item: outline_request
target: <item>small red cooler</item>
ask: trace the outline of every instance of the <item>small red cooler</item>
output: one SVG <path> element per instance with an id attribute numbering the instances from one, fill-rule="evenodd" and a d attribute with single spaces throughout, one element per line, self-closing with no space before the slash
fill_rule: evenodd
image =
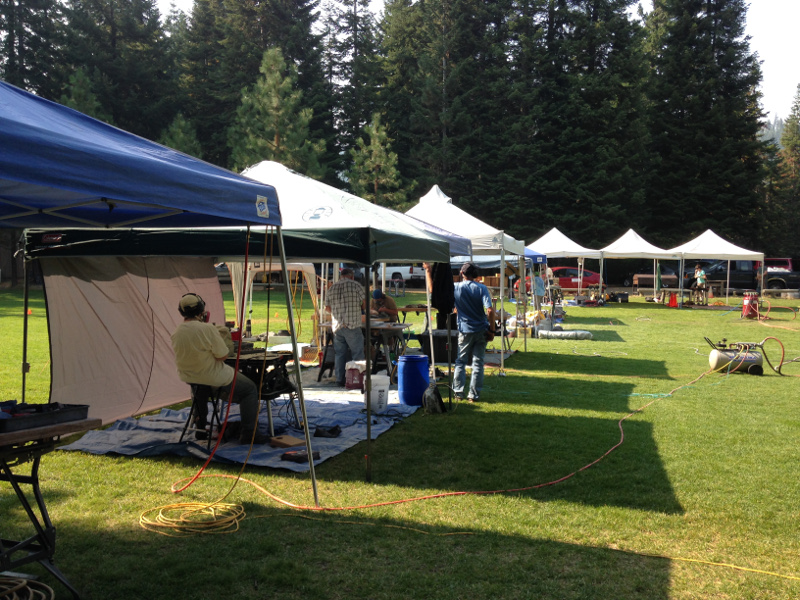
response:
<path id="1" fill-rule="evenodd" d="M 744 292 L 741 318 L 757 318 L 759 313 L 759 296 L 757 292 Z"/>
<path id="2" fill-rule="evenodd" d="M 352 361 L 347 363 L 345 375 L 345 389 L 352 390 L 363 390 L 364 386 L 364 376 L 366 369 L 366 361 Z"/>

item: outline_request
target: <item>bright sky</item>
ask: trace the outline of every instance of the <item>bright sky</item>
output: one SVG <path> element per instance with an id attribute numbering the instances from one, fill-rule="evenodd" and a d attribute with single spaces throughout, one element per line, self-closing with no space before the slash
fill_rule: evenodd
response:
<path id="1" fill-rule="evenodd" d="M 800 83 L 800 63 L 797 59 L 800 43 L 796 34 L 796 26 L 800 19 L 800 0 L 751 0 L 747 15 L 747 33 L 751 38 L 750 44 L 751 50 L 756 52 L 762 62 L 762 105 L 770 120 L 777 116 L 785 120 L 789 115 L 792 103 Z M 168 14 L 171 2 L 189 14 L 194 0 L 157 0 L 162 15 Z M 373 9 L 380 8 L 384 0 L 372 0 Z M 647 11 L 652 7 L 652 0 L 641 0 Z"/>

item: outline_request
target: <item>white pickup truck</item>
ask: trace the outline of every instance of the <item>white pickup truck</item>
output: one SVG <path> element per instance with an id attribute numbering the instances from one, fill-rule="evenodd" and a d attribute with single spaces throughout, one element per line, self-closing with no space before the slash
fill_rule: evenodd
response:
<path id="1" fill-rule="evenodd" d="M 385 264 L 385 277 L 383 274 L 383 265 L 380 265 L 378 272 L 380 277 L 384 277 L 387 284 L 398 274 L 405 281 L 405 285 L 411 287 L 424 287 L 425 276 L 425 272 L 422 266 L 389 264 Z"/>

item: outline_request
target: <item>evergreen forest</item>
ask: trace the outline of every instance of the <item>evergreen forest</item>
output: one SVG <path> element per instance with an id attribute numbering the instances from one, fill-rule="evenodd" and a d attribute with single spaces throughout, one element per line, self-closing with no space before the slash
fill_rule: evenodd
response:
<path id="1" fill-rule="evenodd" d="M 656 0 L 647 14 L 632 0 L 387 0 L 381 15 L 371 13 L 368 0 L 195 0 L 190 15 L 177 10 L 161 15 L 155 0 L 0 0 L 0 79 L 144 137 L 238 172 L 262 160 L 274 160 L 381 205 L 405 211 L 437 183 L 462 209 L 528 243 L 555 227 L 587 247 L 603 247 L 632 227 L 652 243 L 668 249 L 710 228 L 732 242 L 776 256 L 800 256 L 797 207 L 800 194 L 800 89 L 787 119 L 768 123 L 760 105 L 761 66 L 745 35 L 747 0 Z"/>

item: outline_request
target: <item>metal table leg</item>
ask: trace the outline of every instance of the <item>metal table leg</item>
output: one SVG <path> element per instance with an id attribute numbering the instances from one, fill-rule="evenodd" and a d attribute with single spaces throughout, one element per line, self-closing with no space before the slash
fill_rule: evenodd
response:
<path id="1" fill-rule="evenodd" d="M 56 531 L 51 521 L 42 495 L 40 490 L 38 472 L 42 453 L 52 448 L 51 444 L 42 445 L 41 441 L 31 446 L 27 446 L 17 449 L 24 454 L 32 454 L 31 475 L 15 474 L 5 456 L 0 459 L 0 479 L 10 483 L 35 530 L 35 534 L 24 541 L 0 540 L 0 571 L 5 571 L 33 562 L 38 562 L 66 587 L 76 600 L 80 598 L 77 591 L 55 565 L 53 559 L 55 551 Z M 36 513 L 20 484 L 27 484 L 31 486 L 40 517 Z M 13 558 L 14 553 L 24 553 L 19 558 Z"/>

